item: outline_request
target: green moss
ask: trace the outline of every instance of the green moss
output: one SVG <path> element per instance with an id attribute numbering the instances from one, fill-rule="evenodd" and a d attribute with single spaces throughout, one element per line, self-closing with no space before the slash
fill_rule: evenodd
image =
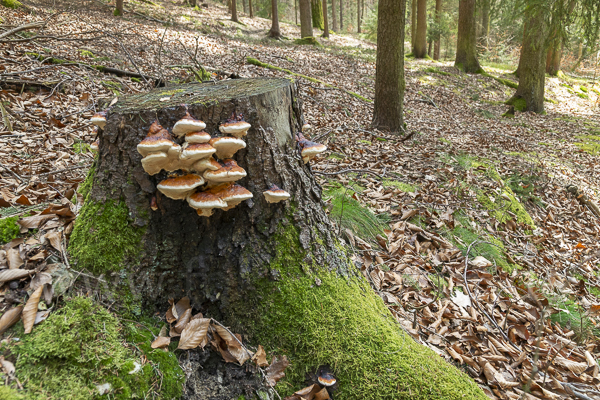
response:
<path id="1" fill-rule="evenodd" d="M 255 279 L 256 292 L 253 299 L 245 298 L 240 306 L 252 322 L 249 333 L 257 343 L 267 344 L 274 353 L 287 355 L 291 363 L 286 370 L 286 377 L 276 386 L 282 396 L 289 395 L 303 385 L 306 373 L 315 371 L 318 366 L 327 364 L 333 368 L 339 383 L 335 398 L 371 400 L 434 399 L 483 399 L 487 398 L 471 378 L 427 348 L 418 344 L 404 333 L 382 301 L 363 278 L 356 276 L 343 278 L 328 270 L 328 266 L 307 265 L 302 263 L 306 256 L 299 243 L 299 232 L 289 223 L 285 229 L 282 225 L 273 242 L 277 252 L 269 266 L 280 273 L 283 279 L 276 281 L 266 278 Z M 343 257 L 343 250 L 339 250 L 338 256 Z"/>
<path id="2" fill-rule="evenodd" d="M 0 400 L 19 400 L 23 399 L 23 397 L 18 391 L 7 386 L 1 385 L 0 386 Z"/>
<path id="3" fill-rule="evenodd" d="M 328 87 L 340 89 L 335 86 L 326 83 L 318 79 L 307 76 L 302 74 L 296 73 L 290 70 L 279 67 L 266 63 L 264 63 L 256 59 L 251 57 L 247 57 L 246 61 L 250 64 L 269 69 L 280 71 L 291 75 L 300 77 L 312 82 L 322 84 L 327 87 Z M 354 92 L 349 91 L 342 89 L 341 90 L 348 94 L 349 94 L 366 102 L 374 102 Z"/>
<path id="4" fill-rule="evenodd" d="M 573 144 L 582 150 L 590 154 L 596 155 L 600 154 L 600 136 L 594 135 L 580 135 L 575 137 L 581 140 L 581 142 L 574 142 Z"/>
<path id="5" fill-rule="evenodd" d="M 389 187 L 393 187 L 401 190 L 404 192 L 411 193 L 415 192 L 418 188 L 418 186 L 394 180 L 389 179 L 385 179 L 382 181 L 382 185 L 387 188 Z"/>
<path id="6" fill-rule="evenodd" d="M 588 93 L 588 88 L 584 86 L 580 86 L 580 90 L 585 93 Z"/>
<path id="7" fill-rule="evenodd" d="M 16 9 L 22 6 L 22 3 L 16 0 L 2 0 L 1 3 L 4 7 L 15 9 Z"/>
<path id="8" fill-rule="evenodd" d="M 70 240 L 69 247 L 70 253 L 77 261 L 76 268 L 86 268 L 96 273 L 118 270 L 126 258 L 138 255 L 141 248 L 139 244 L 146 228 L 132 227 L 129 215 L 129 209 L 123 201 L 118 202 L 108 201 L 104 203 L 93 201 L 88 194 L 87 199 L 76 221 Z"/>
<path id="9" fill-rule="evenodd" d="M 521 112 L 526 111 L 527 107 L 527 103 L 525 99 L 518 97 L 514 97 L 506 101 L 507 106 L 508 105 L 512 105 L 516 111 L 520 111 Z"/>
<path id="10" fill-rule="evenodd" d="M 299 39 L 294 40 L 294 43 L 298 45 L 313 45 L 318 47 L 322 47 L 322 45 L 315 37 L 309 36 L 310 37 L 306 37 Z"/>
<path id="11" fill-rule="evenodd" d="M 82 196 L 85 201 L 88 195 L 91 190 L 95 173 L 95 165 L 92 165 L 92 166 L 89 170 L 85 179 L 82 183 L 81 182 L 78 187 L 78 191 Z"/>
<path id="12" fill-rule="evenodd" d="M 453 76 L 455 75 L 444 71 L 443 71 L 436 67 L 428 67 L 423 70 L 423 71 L 429 73 L 433 73 L 445 76 Z"/>
<path id="13" fill-rule="evenodd" d="M 163 365 L 157 365 L 151 358 L 154 352 L 164 352 L 160 350 L 143 351 L 135 350 L 126 342 L 123 327 L 115 316 L 88 298 L 76 297 L 67 301 L 63 307 L 51 314 L 44 323 L 36 327 L 30 335 L 20 335 L 22 341 L 8 348 L 17 358 L 16 366 L 17 376 L 23 384 L 27 399 L 85 400 L 98 398 L 97 384 L 111 383 L 110 399 L 148 398 L 154 392 L 164 399 L 175 399 L 181 396 L 183 372 L 179 369 L 177 378 L 167 371 L 175 371 L 174 366 L 179 364 L 172 352 L 162 356 L 171 358 L 170 362 Z M 135 363 L 142 364 L 142 355 L 146 356 L 147 361 L 137 373 L 129 374 L 135 367 Z"/>
<path id="14" fill-rule="evenodd" d="M 114 16 L 121 16 L 121 13 L 116 7 L 113 13 Z"/>
<path id="15" fill-rule="evenodd" d="M 583 99 L 589 99 L 589 95 L 585 93 L 577 93 L 577 96 Z"/>
<path id="16" fill-rule="evenodd" d="M 520 202 L 517 199 L 512 191 L 507 185 L 502 188 L 502 195 L 498 195 L 494 192 L 489 192 L 485 193 L 479 190 L 477 192 L 477 198 L 481 205 L 490 211 L 490 215 L 496 218 L 500 222 L 505 222 L 514 218 L 506 211 L 509 211 L 516 215 L 517 222 L 521 222 L 535 229 L 535 224 L 531 217 Z M 491 197 L 495 200 L 493 201 L 489 198 Z"/>
<path id="17" fill-rule="evenodd" d="M 510 80 L 498 77 L 497 77 L 486 72 L 481 72 L 481 75 L 484 76 L 491 78 L 504 85 L 511 88 L 515 89 L 518 87 L 518 83 Z"/>
<path id="18" fill-rule="evenodd" d="M 81 142 L 77 142 L 73 144 L 73 150 L 75 154 L 81 154 L 91 152 L 91 149 L 89 144 L 87 143 Z"/>
<path id="19" fill-rule="evenodd" d="M 20 227 L 17 223 L 19 217 L 9 217 L 0 219 L 0 244 L 8 243 L 13 239 L 17 237 L 20 231 Z"/>

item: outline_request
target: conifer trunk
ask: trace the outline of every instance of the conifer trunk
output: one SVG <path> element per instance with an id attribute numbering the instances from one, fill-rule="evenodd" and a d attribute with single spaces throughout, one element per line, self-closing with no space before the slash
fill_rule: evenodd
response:
<path id="1" fill-rule="evenodd" d="M 336 0 L 331 0 L 331 6 L 332 14 L 331 12 L 332 18 L 332 29 L 334 32 L 338 32 L 338 27 L 336 9 Z"/>
<path id="2" fill-rule="evenodd" d="M 252 0 L 248 0 L 249 16 L 251 18 L 255 17 L 254 16 L 253 11 L 253 7 Z"/>
<path id="3" fill-rule="evenodd" d="M 485 395 L 470 378 L 432 351 L 407 337 L 384 304 L 349 259 L 346 248 L 337 240 L 321 199 L 321 189 L 299 154 L 295 134 L 304 123 L 295 84 L 287 79 L 255 78 L 163 88 L 120 100 L 109 110 L 106 127 L 99 132 L 100 145 L 89 190 L 70 239 L 69 247 L 76 268 L 87 269 L 122 288 L 121 297 L 143 305 L 146 312 L 164 311 L 169 298 L 189 297 L 193 308 L 226 324 L 253 346 L 263 345 L 268 354 L 286 355 L 290 361 L 285 380 L 276 387 L 283 398 L 302 388 L 307 374 L 324 365 L 330 365 L 338 381 L 336 398 L 393 400 L 447 398 L 487 399 Z M 219 210 L 209 217 L 201 217 L 183 200 L 172 200 L 156 192 L 156 185 L 168 175 L 164 171 L 150 177 L 144 170 L 136 148 L 155 119 L 168 130 L 186 113 L 186 106 L 191 115 L 206 122 L 208 134 L 216 135 L 220 124 L 233 113 L 242 114 L 251 127 L 244 139 L 247 146 L 233 156 L 248 175 L 237 182 L 252 192 L 254 197 L 227 211 Z M 290 200 L 278 204 L 267 203 L 261 193 L 274 183 L 291 194 Z M 155 212 L 150 205 L 152 195 L 157 197 Z M 217 394 L 207 400 L 225 398 Z"/>
<path id="4" fill-rule="evenodd" d="M 459 0 L 459 17 L 458 28 L 457 49 L 455 63 L 455 67 L 468 73 L 477 73 L 482 70 L 477 58 L 476 39 L 475 8 L 476 0 Z"/>
<path id="5" fill-rule="evenodd" d="M 416 29 L 415 42 L 413 46 L 413 54 L 415 58 L 426 58 L 427 52 L 427 40 L 426 36 L 427 32 L 427 0 L 417 0 L 417 25 Z"/>
<path id="6" fill-rule="evenodd" d="M 547 39 L 549 31 L 549 17 L 546 12 L 545 7 L 541 6 L 537 6 L 528 8 L 525 13 L 525 28 L 523 44 L 518 69 L 519 84 L 515 95 L 506 102 L 512 105 L 519 111 L 532 111 L 541 114 L 544 110 L 545 72 L 547 50 Z"/>
<path id="7" fill-rule="evenodd" d="M 417 20 L 417 1 L 419 0 L 412 0 L 411 3 L 411 28 L 410 26 L 411 32 L 411 51 L 414 51 L 415 44 L 416 42 Z"/>
<path id="8" fill-rule="evenodd" d="M 328 10 L 327 5 L 327 0 L 322 0 L 323 15 L 324 21 L 324 32 L 322 36 L 325 38 L 329 38 Z"/>
<path id="9" fill-rule="evenodd" d="M 479 41 L 483 46 L 487 48 L 488 44 L 488 40 L 490 28 L 490 18 L 491 0 L 482 0 L 481 5 L 481 29 Z"/>
<path id="10" fill-rule="evenodd" d="M 302 38 L 309 37 L 313 37 L 312 15 L 311 10 L 311 0 L 299 0 L 300 12 L 301 36 Z"/>
<path id="11" fill-rule="evenodd" d="M 562 54 L 562 41 L 559 37 L 558 39 L 553 40 L 551 44 L 548 49 L 546 61 L 546 72 L 551 76 L 557 76 L 560 70 Z"/>
<path id="12" fill-rule="evenodd" d="M 239 22 L 237 12 L 237 0 L 231 0 L 231 20 L 235 22 Z"/>
<path id="13" fill-rule="evenodd" d="M 438 33 L 435 38 L 433 57 L 434 60 L 439 60 L 440 58 L 441 44 L 441 36 L 438 31 Z M 442 0 L 436 0 L 436 4 L 435 13 L 436 24 L 438 25 L 438 29 L 441 22 L 442 2 Z"/>
<path id="14" fill-rule="evenodd" d="M 123 0 L 116 0 L 116 7 L 114 13 L 115 16 L 122 16 L 124 12 L 124 7 Z"/>
<path id="15" fill-rule="evenodd" d="M 271 0 L 272 18 L 272 24 L 271 28 L 269 32 L 269 36 L 273 38 L 280 38 L 281 34 L 279 25 L 278 8 L 277 0 Z"/>
<path id="16" fill-rule="evenodd" d="M 312 27 L 317 28 L 324 31 L 324 25 L 323 8 L 321 0 L 310 0 L 311 4 L 312 20 Z"/>

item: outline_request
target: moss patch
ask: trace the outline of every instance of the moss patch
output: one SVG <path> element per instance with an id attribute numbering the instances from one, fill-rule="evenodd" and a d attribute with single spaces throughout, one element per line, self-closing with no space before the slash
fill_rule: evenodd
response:
<path id="1" fill-rule="evenodd" d="M 246 318 L 253 322 L 250 328 L 251 335 L 258 343 L 269 344 L 271 351 L 289 356 L 291 364 L 286 371 L 286 378 L 277 385 L 282 396 L 289 395 L 303 385 L 306 373 L 315 371 L 318 366 L 328 364 L 333 368 L 340 385 L 335 398 L 371 400 L 434 399 L 487 399 L 473 380 L 432 351 L 405 335 L 382 301 L 362 277 L 343 278 L 328 270 L 327 266 L 308 265 L 301 263 L 307 254 L 303 251 L 298 240 L 299 232 L 289 223 L 287 228 L 280 227 L 280 233 L 274 237 L 273 244 L 277 249 L 277 255 L 270 263 L 271 268 L 278 271 L 282 279 L 276 281 L 266 278 L 257 278 L 254 299 L 244 299 Z M 314 283 L 317 279 L 321 280 L 319 286 Z"/>
<path id="2" fill-rule="evenodd" d="M 92 165 L 90 169 L 89 169 L 85 179 L 80 185 L 79 183 L 78 189 L 77 191 L 83 196 L 84 200 L 86 199 L 88 195 L 91 190 L 92 185 L 95 174 L 95 165 Z"/>
<path id="3" fill-rule="evenodd" d="M 1 0 L 2 7 L 3 6 L 9 8 L 16 9 L 23 5 L 22 4 L 22 3 L 16 0 Z"/>
<path id="4" fill-rule="evenodd" d="M 7 217 L 9 218 L 0 219 L 0 244 L 8 243 L 13 239 L 17 237 L 20 231 L 20 227 L 17 223 L 18 217 Z"/>
<path id="5" fill-rule="evenodd" d="M 322 47 L 322 45 L 315 37 L 309 36 L 311 37 L 306 37 L 299 39 L 294 40 L 294 43 L 300 45 L 312 45 L 320 47 Z"/>
<path id="6" fill-rule="evenodd" d="M 179 377 L 174 378 L 172 374 L 159 373 L 149 356 L 147 358 L 149 362 L 144 364 L 138 372 L 130 374 L 136 367 L 135 363 L 142 364 L 142 353 L 134 350 L 126 343 L 123 328 L 115 316 L 88 298 L 76 297 L 71 299 L 59 310 L 51 314 L 45 322 L 34 329 L 32 334 L 21 336 L 22 341 L 10 347 L 10 351 L 19 358 L 16 363 L 17 375 L 24 386 L 27 399 L 37 400 L 56 399 L 83 400 L 99 398 L 96 385 L 108 383 L 113 387 L 110 393 L 110 399 L 148 398 L 156 392 L 162 400 L 179 398 L 182 392 L 183 372 L 179 369 Z M 171 353 L 165 353 L 171 360 L 169 367 L 178 366 L 175 356 Z"/>
<path id="7" fill-rule="evenodd" d="M 146 228 L 138 228 L 131 225 L 129 215 L 129 209 L 123 201 L 118 202 L 108 201 L 104 203 L 93 201 L 88 194 L 87 199 L 77 219 L 70 239 L 69 248 L 70 253 L 77 261 L 77 268 L 86 268 L 98 274 L 119 269 L 126 257 L 135 257 L 140 251 L 140 242 Z"/>
<path id="8" fill-rule="evenodd" d="M 516 111 L 522 112 L 527 110 L 527 103 L 525 99 L 518 97 L 513 97 L 505 102 L 508 105 L 512 105 Z"/>

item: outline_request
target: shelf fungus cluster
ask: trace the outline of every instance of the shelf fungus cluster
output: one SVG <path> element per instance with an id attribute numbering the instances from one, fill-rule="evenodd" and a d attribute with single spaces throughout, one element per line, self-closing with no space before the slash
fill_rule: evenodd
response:
<path id="1" fill-rule="evenodd" d="M 297 133 L 297 140 L 300 148 L 301 154 L 302 159 L 305 164 L 307 163 L 321 153 L 327 150 L 326 146 L 322 144 L 310 141 L 304 137 L 302 133 Z"/>
<path id="2" fill-rule="evenodd" d="M 169 172 L 181 171 L 161 181 L 156 188 L 167 197 L 177 200 L 184 200 L 202 216 L 211 216 L 214 209 L 228 210 L 253 197 L 251 192 L 235 182 L 245 177 L 247 173 L 232 158 L 237 151 L 247 146 L 243 139 L 251 125 L 239 117 L 231 119 L 219 127 L 220 133 L 231 136 L 213 137 L 202 129 L 207 128 L 204 122 L 194 119 L 189 113 L 174 124 L 171 134 L 156 121 L 151 125 L 147 135 L 137 146 L 137 150 L 142 156 L 142 166 L 148 174 L 155 175 L 163 170 Z M 272 194 L 264 194 L 268 202 L 277 202 L 289 198 L 289 194 L 274 186 L 270 191 L 277 190 Z M 154 196 L 150 204 L 153 210 L 159 209 Z M 182 145 L 175 142 L 174 136 L 183 139 Z"/>

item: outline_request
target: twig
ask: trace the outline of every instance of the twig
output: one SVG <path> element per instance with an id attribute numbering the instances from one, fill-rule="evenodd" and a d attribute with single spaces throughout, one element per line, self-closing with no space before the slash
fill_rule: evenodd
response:
<path id="1" fill-rule="evenodd" d="M 348 169 L 339 171 L 335 172 L 331 172 L 329 173 L 327 172 L 313 171 L 314 174 L 323 175 L 335 175 L 349 173 L 365 173 L 374 175 L 381 179 L 384 179 L 384 177 L 372 171 L 363 169 Z"/>
<path id="2" fill-rule="evenodd" d="M 32 23 L 21 25 L 15 28 L 0 34 L 0 38 L 6 37 L 21 31 L 26 30 L 33 29 L 37 28 L 37 29 L 41 28 L 45 26 L 45 22 L 41 21 L 37 21 Z"/>
<path id="3" fill-rule="evenodd" d="M 78 169 L 87 168 L 91 166 L 93 164 L 84 164 L 86 165 L 75 166 L 62 169 L 58 170 L 51 171 L 43 173 L 24 176 L 26 178 L 31 178 L 34 176 L 38 176 L 38 177 L 51 175 L 52 174 L 56 174 L 69 171 Z M 0 165 L 0 166 L 4 167 L 1 164 Z"/>
<path id="4" fill-rule="evenodd" d="M 0 162 L 0 167 L 7 171 L 9 173 L 14 177 L 20 181 L 20 182 L 24 182 L 24 179 L 17 174 L 1 163 Z"/>

